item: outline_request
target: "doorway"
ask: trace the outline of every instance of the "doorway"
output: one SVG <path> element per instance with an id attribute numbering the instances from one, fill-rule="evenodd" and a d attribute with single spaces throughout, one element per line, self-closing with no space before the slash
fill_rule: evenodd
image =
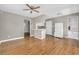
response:
<path id="1" fill-rule="evenodd" d="M 30 36 L 30 21 L 26 20 L 24 20 L 24 37 Z"/>
<path id="2" fill-rule="evenodd" d="M 63 23 L 55 23 L 55 29 L 54 36 L 57 37 L 63 38 Z"/>

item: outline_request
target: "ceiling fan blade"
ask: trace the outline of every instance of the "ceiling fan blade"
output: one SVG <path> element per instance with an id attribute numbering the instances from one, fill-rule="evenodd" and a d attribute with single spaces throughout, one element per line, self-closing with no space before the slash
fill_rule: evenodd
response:
<path id="1" fill-rule="evenodd" d="M 40 8 L 40 6 L 36 6 L 38 7 L 32 8 L 35 9 Z"/>
<path id="2" fill-rule="evenodd" d="M 31 6 L 28 4 L 25 5 L 31 9 L 22 9 L 25 10 L 31 10 L 30 13 L 32 13 L 34 11 L 38 13 L 40 12 L 34 9 L 40 8 L 40 6 L 34 7 L 35 6 Z"/>
<path id="3" fill-rule="evenodd" d="M 31 10 L 29 9 L 22 9 L 25 10 Z"/>
<path id="4" fill-rule="evenodd" d="M 30 5 L 28 4 L 25 5 L 27 6 L 31 9 L 32 9 Z"/>
<path id="5" fill-rule="evenodd" d="M 38 13 L 40 12 L 38 11 L 33 9 L 33 11 L 37 12 Z"/>

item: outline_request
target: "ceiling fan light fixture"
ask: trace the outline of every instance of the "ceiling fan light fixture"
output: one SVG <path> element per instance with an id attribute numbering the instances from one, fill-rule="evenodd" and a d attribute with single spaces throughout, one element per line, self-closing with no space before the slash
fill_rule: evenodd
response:
<path id="1" fill-rule="evenodd" d="M 34 12 L 33 11 L 37 13 L 39 13 L 39 11 L 35 9 L 37 9 L 41 7 L 39 6 L 36 7 L 28 4 L 25 5 L 29 7 L 29 9 L 25 9 L 23 10 L 28 10 L 26 11 L 31 10 L 30 13 Z"/>

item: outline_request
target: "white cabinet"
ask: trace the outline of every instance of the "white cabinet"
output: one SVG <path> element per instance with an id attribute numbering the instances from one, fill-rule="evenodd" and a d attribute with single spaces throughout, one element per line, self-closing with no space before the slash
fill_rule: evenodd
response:
<path id="1" fill-rule="evenodd" d="M 34 29 L 34 37 L 40 39 L 45 39 L 46 35 L 46 30 L 43 28 L 41 28 L 42 27 L 44 26 L 44 23 L 37 23 L 36 25 L 36 29 Z M 40 28 L 39 30 L 39 26 Z"/>
<path id="2" fill-rule="evenodd" d="M 46 30 L 43 28 L 44 24 L 43 22 L 39 23 L 37 23 L 33 21 L 31 21 L 31 26 L 30 24 L 31 29 L 30 32 L 30 36 L 33 36 L 34 38 L 41 39 L 45 39 L 46 35 Z M 39 28 L 40 26 L 40 30 Z"/>
<path id="3" fill-rule="evenodd" d="M 40 39 L 45 39 L 46 35 L 46 30 L 44 29 L 37 29 L 39 30 L 34 30 L 34 37 Z"/>

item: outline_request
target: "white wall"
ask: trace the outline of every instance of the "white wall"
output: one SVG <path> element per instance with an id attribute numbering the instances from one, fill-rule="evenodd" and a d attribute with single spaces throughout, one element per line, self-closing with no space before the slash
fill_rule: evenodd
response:
<path id="1" fill-rule="evenodd" d="M 52 21 L 46 21 L 46 34 L 52 35 L 52 33 L 53 29 L 51 28 L 53 28 L 52 24 L 53 26 Z"/>
<path id="2" fill-rule="evenodd" d="M 4 40 L 14 38 L 23 37 L 24 35 L 24 21 L 25 17 L 14 14 L 9 13 L 5 12 L 2 12 L 0 15 L 0 40 Z"/>
<path id="3" fill-rule="evenodd" d="M 63 33 L 64 34 L 64 37 L 68 38 L 68 27 L 69 25 L 68 24 L 69 24 L 69 17 L 73 18 L 73 16 L 78 16 L 78 18 L 79 18 L 79 13 L 75 13 L 75 14 L 67 15 L 67 16 L 62 16 L 62 17 L 53 18 L 51 19 L 53 23 L 54 26 L 55 26 L 55 23 L 63 23 L 63 25 L 64 27 L 63 28 L 64 29 L 64 33 Z M 78 19 L 78 21 L 75 20 L 76 21 L 75 24 L 77 24 L 78 27 L 75 28 L 75 29 L 72 30 L 77 32 L 77 33 L 79 33 L 79 19 Z M 53 27 L 53 30 L 55 29 L 55 27 Z M 70 20 L 73 21 L 73 19 Z M 79 34 L 78 34 L 78 37 L 79 37 Z M 78 24 L 76 22 L 78 22 Z M 74 34 L 73 35 L 75 36 Z M 53 32 L 54 33 L 54 31 Z M 73 38 L 74 39 L 74 38 Z"/>
<path id="4" fill-rule="evenodd" d="M 69 30 L 68 31 L 68 37 L 74 39 L 78 39 L 78 29 L 79 31 L 78 26 L 78 22 L 79 18 L 78 15 L 72 15 L 74 16 L 70 16 L 68 17 L 69 23 L 68 25 L 72 28 Z"/>

